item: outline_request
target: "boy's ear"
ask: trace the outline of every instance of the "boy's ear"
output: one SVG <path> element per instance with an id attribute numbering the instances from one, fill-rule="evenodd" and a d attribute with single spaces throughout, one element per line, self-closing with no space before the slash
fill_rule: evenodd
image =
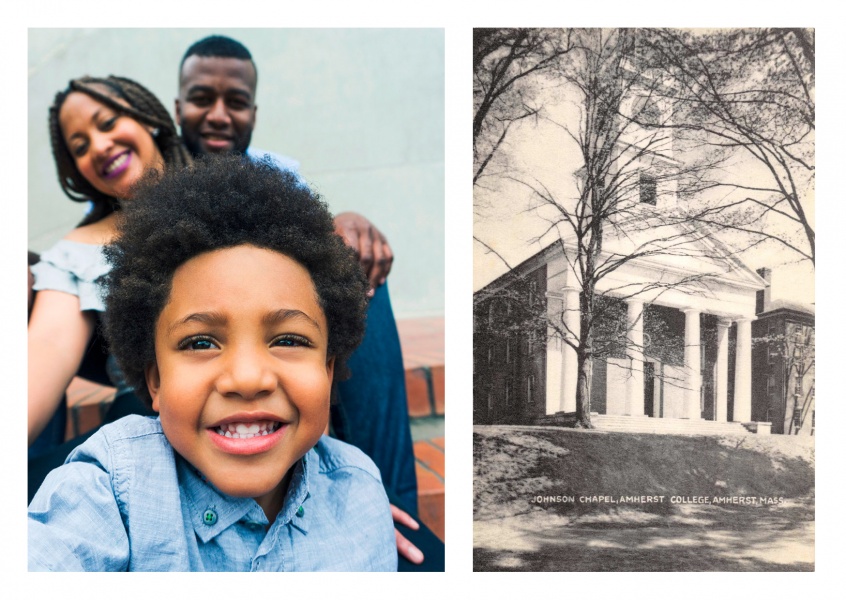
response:
<path id="1" fill-rule="evenodd" d="M 156 361 L 147 365 L 145 369 L 145 378 L 149 393 L 152 400 L 152 407 L 154 411 L 159 412 L 159 405 L 158 394 L 160 386 L 160 376 Z"/>

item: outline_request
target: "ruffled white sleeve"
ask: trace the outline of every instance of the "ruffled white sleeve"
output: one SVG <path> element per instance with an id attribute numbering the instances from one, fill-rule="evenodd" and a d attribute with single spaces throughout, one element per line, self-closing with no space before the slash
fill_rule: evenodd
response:
<path id="1" fill-rule="evenodd" d="M 65 240 L 61 240 L 41 254 L 40 262 L 30 267 L 35 278 L 34 290 L 52 290 L 65 292 L 79 297 L 81 311 L 92 310 L 103 312 L 105 309 L 102 295 L 104 290 L 97 279 L 109 271 L 110 267 L 102 253 L 103 246 L 82 243 Z"/>

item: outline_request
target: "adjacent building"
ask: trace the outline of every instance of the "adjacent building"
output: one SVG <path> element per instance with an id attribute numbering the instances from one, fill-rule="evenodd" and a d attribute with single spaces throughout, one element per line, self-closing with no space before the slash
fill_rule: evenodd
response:
<path id="1" fill-rule="evenodd" d="M 795 435 L 814 435 L 815 423 L 815 312 L 813 306 L 782 300 L 771 300 L 768 289 L 759 293 L 757 307 L 757 318 L 753 325 L 753 395 L 752 416 L 754 420 L 771 422 L 772 433 Z M 759 274 L 769 282 L 772 272 L 768 269 L 759 269 Z"/>

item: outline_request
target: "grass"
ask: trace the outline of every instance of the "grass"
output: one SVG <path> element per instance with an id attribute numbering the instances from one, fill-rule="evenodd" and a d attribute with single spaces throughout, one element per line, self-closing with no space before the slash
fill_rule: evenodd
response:
<path id="1" fill-rule="evenodd" d="M 474 570 L 593 571 L 793 571 L 814 570 L 814 466 L 813 445 L 786 436 L 685 436 L 609 433 L 552 428 L 479 426 L 474 433 Z M 693 497 L 735 496 L 780 499 L 778 504 L 726 505 L 671 503 L 672 496 Z M 616 504 L 578 501 L 579 497 L 596 495 L 625 496 L 665 496 L 662 502 Z M 574 502 L 532 502 L 538 496 L 573 496 Z"/>

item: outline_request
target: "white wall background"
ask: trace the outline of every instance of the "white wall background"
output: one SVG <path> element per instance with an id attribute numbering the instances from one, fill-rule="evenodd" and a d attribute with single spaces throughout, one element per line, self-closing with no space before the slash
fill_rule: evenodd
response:
<path id="1" fill-rule="evenodd" d="M 258 67 L 257 122 L 251 145 L 298 159 L 302 175 L 324 196 L 334 213 L 353 210 L 367 216 L 387 237 L 397 257 L 389 281 L 396 318 L 444 314 L 444 33 L 442 29 L 32 29 L 28 33 L 28 247 L 36 252 L 44 250 L 74 227 L 82 216 L 84 207 L 67 199 L 59 186 L 48 137 L 47 114 L 55 93 L 66 87 L 69 80 L 83 75 L 102 76 L 111 74 L 129 77 L 150 88 L 171 111 L 177 91 L 178 62 L 191 43 L 214 32 L 235 38 L 249 48 Z"/>

